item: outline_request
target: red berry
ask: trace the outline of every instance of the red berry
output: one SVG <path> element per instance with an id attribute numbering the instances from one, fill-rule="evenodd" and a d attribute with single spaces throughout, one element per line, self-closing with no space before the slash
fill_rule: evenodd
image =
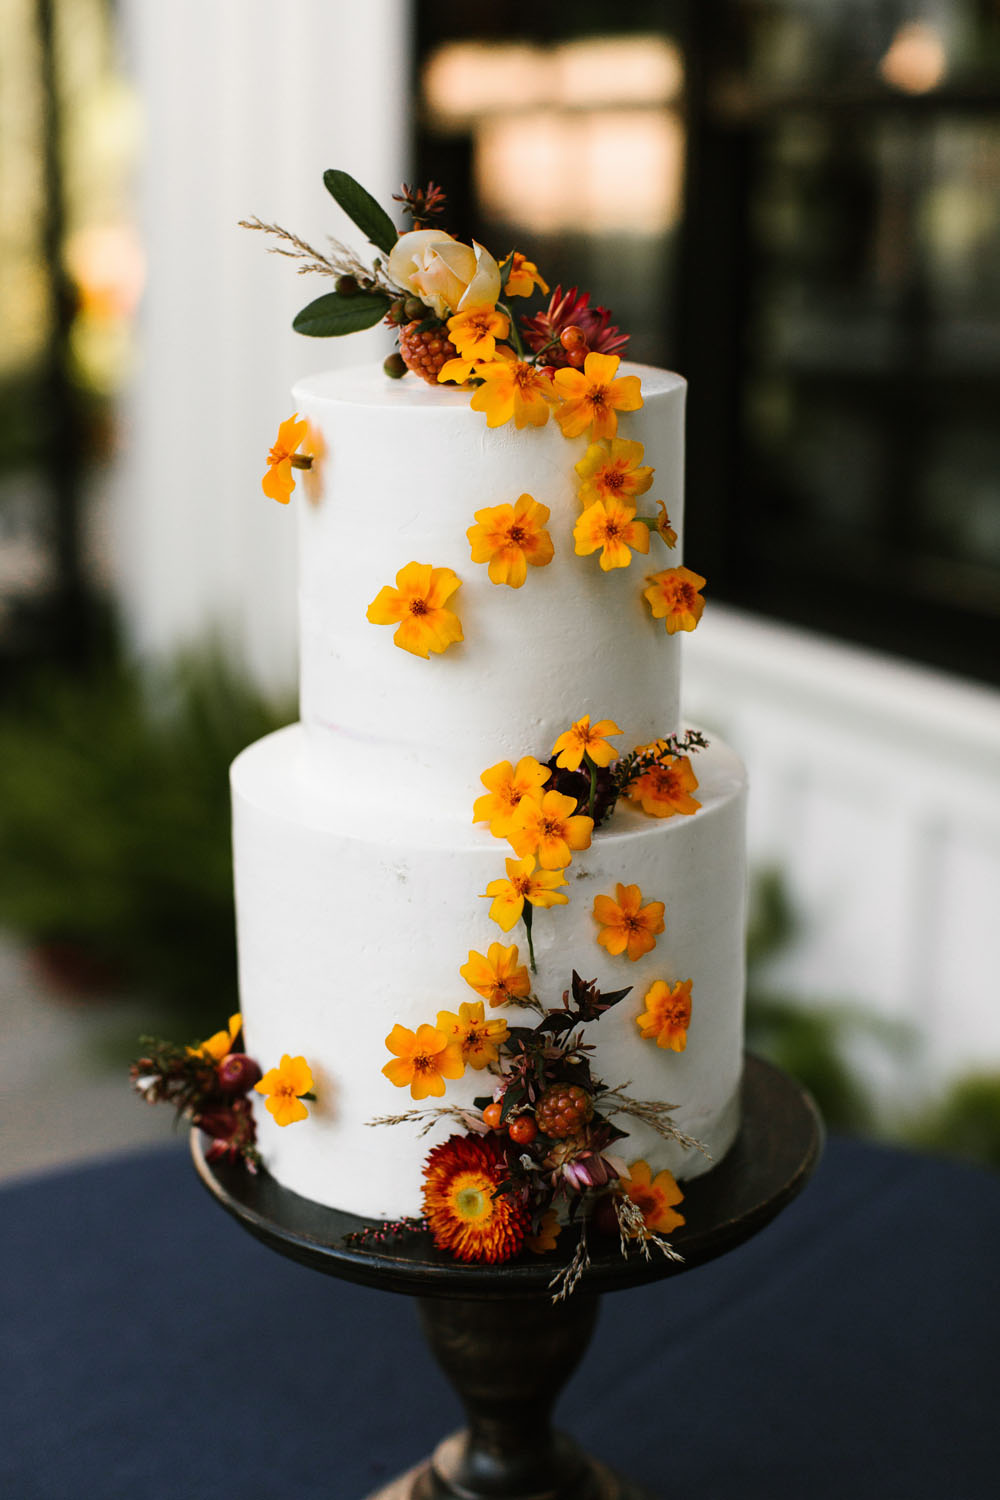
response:
<path id="1" fill-rule="evenodd" d="M 457 356 L 457 350 L 448 337 L 448 332 L 442 323 L 419 333 L 415 331 L 422 326 L 419 321 L 411 321 L 399 333 L 399 352 L 407 367 L 429 383 L 436 384 L 439 371 L 445 363 Z"/>
<path id="2" fill-rule="evenodd" d="M 484 1122 L 492 1129 L 497 1129 L 501 1126 L 502 1112 L 502 1105 L 498 1102 L 492 1102 L 484 1108 L 483 1113 Z"/>
<path id="3" fill-rule="evenodd" d="M 524 1146 L 531 1145 L 538 1133 L 538 1128 L 532 1116 L 527 1114 L 522 1114 L 514 1118 L 509 1125 L 509 1135 L 511 1140 L 518 1145 Z"/>
<path id="4" fill-rule="evenodd" d="M 546 1090 L 539 1099 L 535 1110 L 536 1120 L 540 1129 L 554 1139 L 562 1139 L 577 1134 L 592 1117 L 594 1110 L 592 1097 L 585 1089 L 578 1085 L 557 1084 Z"/>
<path id="5" fill-rule="evenodd" d="M 228 1095 L 241 1095 L 247 1093 L 260 1079 L 262 1075 L 259 1066 L 252 1058 L 242 1053 L 229 1053 L 218 1063 L 216 1071 L 220 1091 Z"/>
<path id="6" fill-rule="evenodd" d="M 571 324 L 564 329 L 560 335 L 560 342 L 567 351 L 586 348 L 586 336 L 584 331 L 579 325 Z"/>
<path id="7" fill-rule="evenodd" d="M 566 356 L 566 360 L 569 365 L 576 368 L 580 368 L 584 365 L 588 351 L 586 347 L 581 347 L 568 350 Z"/>

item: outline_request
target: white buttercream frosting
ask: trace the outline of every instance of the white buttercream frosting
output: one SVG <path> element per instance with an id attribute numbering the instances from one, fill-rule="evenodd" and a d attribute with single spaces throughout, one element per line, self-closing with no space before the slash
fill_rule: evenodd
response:
<path id="1" fill-rule="evenodd" d="M 513 851 L 471 818 L 483 771 L 502 759 L 547 758 L 558 735 L 584 714 L 617 721 L 622 751 L 678 729 L 680 637 L 669 637 L 641 599 L 646 574 L 681 562 L 655 535 L 629 568 L 602 573 L 596 557 L 575 556 L 572 534 L 580 509 L 574 465 L 586 452 L 586 439 L 567 441 L 553 419 L 542 429 L 489 428 L 464 391 L 389 379 L 376 367 L 316 377 L 295 387 L 296 404 L 323 439 L 310 499 L 296 493 L 301 525 L 302 723 L 250 746 L 233 765 L 234 850 L 241 997 L 247 1048 L 266 1069 L 287 1053 L 307 1057 L 318 1093 L 307 1122 L 279 1128 L 256 1101 L 263 1160 L 280 1182 L 310 1198 L 372 1218 L 418 1214 L 425 1153 L 455 1125 L 371 1127 L 373 1116 L 405 1112 L 413 1101 L 383 1076 L 387 1035 L 397 1023 L 412 1029 L 476 997 L 458 973 L 470 952 L 516 943 L 527 958 L 522 926 L 505 935 L 491 919 L 484 892 Z M 693 757 L 700 811 L 656 820 L 623 805 L 566 870 L 569 905 L 535 913 L 536 995 L 557 1005 L 574 969 L 606 990 L 632 986 L 633 993 L 589 1028 L 595 1075 L 639 1098 L 671 1101 L 679 1128 L 701 1141 L 709 1155 L 685 1150 L 623 1116 L 621 1154 L 690 1178 L 728 1150 L 737 1130 L 743 1018 L 744 774 L 736 755 L 717 742 Z M 395 647 L 391 629 L 366 620 L 369 602 L 411 560 L 454 569 L 463 585 L 451 602 L 462 620 L 465 641 L 426 661 Z M 466 533 L 481 508 L 513 502 L 524 492 L 549 507 L 555 558 L 516 590 L 490 583 L 486 566 L 472 563 Z M 620 435 L 643 443 L 656 477 L 639 514 L 653 514 L 660 499 L 682 533 L 684 382 L 665 372 L 630 365 L 641 378 L 645 407 L 621 420 Z M 665 928 L 652 952 L 633 963 L 598 946 L 593 898 L 638 883 L 645 901 L 663 901 Z M 654 980 L 694 981 L 687 1049 L 678 1054 L 642 1039 L 636 1020 Z M 445 1103 L 465 1104 L 492 1089 L 490 1075 L 471 1071 L 448 1085 Z"/>

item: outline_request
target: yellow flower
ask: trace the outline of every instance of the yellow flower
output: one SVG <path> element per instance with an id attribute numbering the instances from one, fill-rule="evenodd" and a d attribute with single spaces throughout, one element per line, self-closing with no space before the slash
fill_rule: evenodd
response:
<path id="1" fill-rule="evenodd" d="M 450 1042 L 458 1042 L 463 1062 L 478 1071 L 498 1060 L 498 1047 L 508 1036 L 508 1024 L 501 1018 L 485 1019 L 483 1001 L 460 1003 L 458 1014 L 442 1011 L 438 1013 L 436 1025 L 438 1030 L 444 1033 Z"/>
<path id="2" fill-rule="evenodd" d="M 694 814 L 702 804 L 690 794 L 699 787 L 689 758 L 667 755 L 628 786 L 626 794 L 631 802 L 651 816 L 663 818 L 678 814 Z"/>
<path id="3" fill-rule="evenodd" d="M 522 800 L 513 816 L 507 837 L 519 859 L 536 854 L 540 867 L 546 870 L 563 869 L 571 863 L 572 852 L 589 848 L 594 824 L 591 816 L 575 815 L 576 799 L 550 789 L 542 795 L 540 803 L 528 797 Z"/>
<path id="4" fill-rule="evenodd" d="M 311 1093 L 313 1089 L 313 1078 L 309 1067 L 304 1057 L 284 1054 L 278 1067 L 270 1069 L 254 1086 L 256 1093 L 266 1096 L 266 1108 L 280 1127 L 308 1117 L 308 1111 L 300 1096 Z"/>
<path id="5" fill-rule="evenodd" d="M 600 567 L 603 571 L 630 566 L 632 556 L 630 547 L 644 554 L 649 551 L 649 532 L 645 524 L 635 519 L 635 509 L 614 499 L 596 501 L 583 510 L 574 528 L 575 551 L 577 555 L 588 556 L 601 547 Z"/>
<path id="6" fill-rule="evenodd" d="M 635 1019 L 644 1040 L 655 1039 L 658 1047 L 679 1053 L 685 1050 L 687 1030 L 690 1023 L 692 1004 L 691 994 L 693 981 L 688 980 L 671 985 L 659 979 L 651 987 L 643 1000 L 647 1010 Z"/>
<path id="7" fill-rule="evenodd" d="M 459 971 L 465 982 L 494 1007 L 525 998 L 530 994 L 531 984 L 527 968 L 519 963 L 519 952 L 516 945 L 506 948 L 499 943 L 492 943 L 485 957 L 474 950 L 470 950 L 468 960 Z"/>
<path id="8" fill-rule="evenodd" d="M 262 488 L 266 496 L 287 505 L 296 483 L 292 471 L 294 457 L 308 430 L 308 421 L 299 418 L 297 413 L 281 423 L 276 440 L 268 455 L 268 469 L 262 480 Z M 295 467 L 308 467 L 310 461 L 303 460 Z"/>
<path id="9" fill-rule="evenodd" d="M 603 928 L 596 941 L 613 957 L 627 951 L 628 959 L 635 961 L 655 947 L 656 935 L 664 931 L 664 903 L 652 902 L 643 907 L 639 885 L 625 885 L 617 883 L 615 900 L 605 895 L 597 895 L 594 900 L 593 915 Z"/>
<path id="10" fill-rule="evenodd" d="M 586 755 L 593 764 L 600 767 L 607 767 L 617 756 L 618 752 L 603 736 L 622 733 L 618 726 L 611 720 L 602 720 L 591 726 L 589 714 L 573 724 L 571 728 L 558 737 L 553 748 L 553 754 L 557 755 L 557 768 L 577 771 Z"/>
<path id="11" fill-rule="evenodd" d="M 490 304 L 466 308 L 448 319 L 449 336 L 462 361 L 490 361 L 495 358 L 497 338 L 505 338 L 509 330 L 509 319 Z"/>
<path id="12" fill-rule="evenodd" d="M 234 1013 L 229 1018 L 227 1029 L 218 1031 L 196 1047 L 188 1047 L 186 1051 L 188 1056 L 197 1056 L 217 1062 L 221 1061 L 233 1049 L 233 1045 L 242 1027 L 242 1013 Z"/>
<path id="13" fill-rule="evenodd" d="M 460 1043 L 430 1024 L 421 1024 L 415 1032 L 397 1023 L 386 1039 L 386 1046 L 396 1056 L 382 1068 L 383 1074 L 397 1087 L 410 1087 L 412 1099 L 421 1100 L 428 1096 L 441 1097 L 445 1091 L 445 1079 L 458 1079 L 465 1073 Z"/>
<path id="14" fill-rule="evenodd" d="M 481 774 L 481 780 L 488 792 L 475 800 L 473 811 L 473 822 L 487 821 L 494 837 L 507 838 L 512 817 L 524 797 L 540 800 L 542 787 L 552 773 L 532 756 L 520 758 L 515 769 L 509 761 L 502 761 Z"/>
<path id="15" fill-rule="evenodd" d="M 613 438 L 617 431 L 617 412 L 638 410 L 643 404 L 639 376 L 615 377 L 620 361 L 620 356 L 591 352 L 586 355 L 583 371 L 567 368 L 557 370 L 554 379 L 555 390 L 565 402 L 555 415 L 566 438 L 578 437 L 590 426 L 592 439 Z"/>
<path id="16" fill-rule="evenodd" d="M 667 632 L 672 635 L 679 630 L 691 631 L 696 628 L 704 609 L 704 600 L 698 591 L 705 586 L 706 579 L 681 565 L 650 576 L 648 588 L 644 590 L 644 596 L 649 603 L 654 619 L 664 619 Z"/>
<path id="17" fill-rule="evenodd" d="M 530 297 L 536 287 L 544 294 L 549 294 L 549 286 L 542 278 L 535 263 L 526 259 L 520 252 L 515 251 L 501 263 L 501 272 L 510 260 L 511 268 L 507 281 L 505 290 L 508 297 L 517 296 Z"/>
<path id="18" fill-rule="evenodd" d="M 462 386 L 479 373 L 480 363 L 473 359 L 457 357 L 446 361 L 439 371 L 437 377 L 438 383 L 453 382 Z"/>
<path id="19" fill-rule="evenodd" d="M 525 903 L 545 909 L 558 904 L 568 904 L 568 897 L 556 888 L 567 884 L 561 871 L 536 870 L 536 861 L 532 855 L 520 860 L 506 859 L 507 878 L 490 881 L 484 898 L 493 898 L 489 915 L 504 931 L 510 931 L 521 917 Z"/>
<path id="20" fill-rule="evenodd" d="M 677 541 L 677 533 L 672 527 L 664 502 L 660 500 L 657 504 L 659 508 L 659 514 L 656 520 L 656 530 L 668 548 L 673 549 Z"/>
<path id="21" fill-rule="evenodd" d="M 494 584 L 506 584 L 513 588 L 520 588 L 525 581 L 528 565 L 536 567 L 545 566 L 552 560 L 554 550 L 550 535 L 544 528 L 550 514 L 549 508 L 535 501 L 530 494 L 522 494 L 513 506 L 507 504 L 484 509 L 475 513 L 476 525 L 468 529 L 472 560 L 478 563 L 489 563 L 489 577 Z"/>
<path id="22" fill-rule="evenodd" d="M 642 443 L 613 437 L 590 444 L 583 458 L 574 467 L 582 482 L 577 496 L 585 507 L 599 500 L 617 499 L 630 503 L 649 490 L 652 484 L 654 471 L 652 467 L 642 465 L 644 451 Z"/>
<path id="23" fill-rule="evenodd" d="M 551 378 L 533 365 L 517 359 L 513 352 L 501 346 L 496 360 L 478 366 L 475 373 L 484 382 L 473 395 L 470 404 L 473 409 L 486 414 L 488 427 L 502 426 L 513 418 L 516 428 L 545 425 L 548 421 L 550 406 L 557 398 Z"/>
<path id="24" fill-rule="evenodd" d="M 464 640 L 461 624 L 446 602 L 462 583 L 452 569 L 411 562 L 396 574 L 396 589 L 384 586 L 367 609 L 367 620 L 377 624 L 400 624 L 393 638 L 396 646 L 427 659 L 430 651 L 441 653 L 451 644 Z"/>
<path id="25" fill-rule="evenodd" d="M 494 306 L 500 294 L 500 273 L 495 258 L 474 241 L 471 247 L 458 242 L 442 230 L 426 229 L 411 231 L 399 237 L 389 256 L 386 268 L 390 280 L 403 290 L 413 292 L 432 308 L 437 317 L 443 320 L 451 313 L 465 310 L 470 307 Z"/>
<path id="26" fill-rule="evenodd" d="M 548 1209 L 542 1216 L 537 1234 L 525 1236 L 524 1247 L 533 1253 L 541 1254 L 556 1248 L 557 1242 L 561 1227 L 559 1221 L 558 1211 L 554 1209 Z"/>
<path id="27" fill-rule="evenodd" d="M 641 1159 L 629 1165 L 629 1178 L 620 1180 L 623 1190 L 642 1212 L 645 1232 L 667 1234 L 686 1223 L 684 1217 L 674 1211 L 673 1205 L 683 1201 L 683 1195 L 672 1174 L 667 1169 L 661 1172 L 653 1179 L 650 1166 Z"/>

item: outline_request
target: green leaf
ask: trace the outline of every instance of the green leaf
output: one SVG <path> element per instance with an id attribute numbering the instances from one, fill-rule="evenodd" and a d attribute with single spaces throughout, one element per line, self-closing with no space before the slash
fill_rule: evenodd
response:
<path id="1" fill-rule="evenodd" d="M 506 259 L 501 265 L 500 273 L 501 279 L 501 292 L 505 291 L 513 266 L 513 259 L 514 251 L 512 250 Z"/>
<path id="2" fill-rule="evenodd" d="M 371 195 L 347 173 L 336 169 L 329 169 L 324 174 L 324 184 L 339 205 L 362 231 L 371 243 L 388 255 L 398 239 L 397 230 L 387 214 Z"/>
<path id="3" fill-rule="evenodd" d="M 316 299 L 300 311 L 293 321 L 293 329 L 302 334 L 314 337 L 338 336 L 366 329 L 375 325 L 384 317 L 390 306 L 390 299 L 381 293 L 360 292 L 347 296 L 334 291 Z"/>

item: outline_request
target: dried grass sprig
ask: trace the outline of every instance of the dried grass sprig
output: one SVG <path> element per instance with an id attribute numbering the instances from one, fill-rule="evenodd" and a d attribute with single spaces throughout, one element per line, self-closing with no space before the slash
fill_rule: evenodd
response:
<path id="1" fill-rule="evenodd" d="M 621 1254 L 627 1258 L 631 1246 L 638 1243 L 645 1260 L 651 1260 L 650 1245 L 655 1245 L 670 1261 L 683 1264 L 684 1257 L 675 1250 L 666 1239 L 647 1228 L 640 1208 L 626 1193 L 615 1193 L 613 1203 L 619 1230 Z"/>
<path id="2" fill-rule="evenodd" d="M 678 1107 L 665 1102 L 634 1099 L 625 1092 L 629 1084 L 603 1091 L 599 1097 L 601 1113 L 609 1115 L 626 1114 L 643 1122 L 665 1138 L 676 1142 L 686 1149 L 696 1149 L 709 1160 L 713 1160 L 711 1154 L 701 1142 L 681 1131 L 669 1116 Z"/>
<path id="3" fill-rule="evenodd" d="M 458 1122 L 476 1134 L 484 1134 L 488 1128 L 477 1111 L 469 1111 L 456 1106 L 434 1106 L 423 1109 L 413 1109 L 397 1115 L 378 1116 L 367 1121 L 368 1126 L 391 1126 L 423 1120 L 424 1122 L 418 1134 L 418 1138 L 425 1136 L 439 1120 L 449 1118 Z"/>
<path id="4" fill-rule="evenodd" d="M 582 1220 L 580 1224 L 579 1237 L 572 1259 L 551 1278 L 548 1284 L 548 1289 L 552 1294 L 551 1301 L 555 1304 L 564 1300 L 572 1294 L 584 1273 L 591 1264 L 587 1238 L 586 1221 Z"/>
<path id="5" fill-rule="evenodd" d="M 349 251 L 334 242 L 336 259 L 329 258 L 298 236 L 278 225 L 266 223 L 256 217 L 238 222 L 240 227 L 269 234 L 293 247 L 269 246 L 267 252 L 305 261 L 298 269 L 299 274 L 317 273 L 336 277 L 345 274 L 356 274 L 359 268 L 366 277 L 368 272 Z"/>

